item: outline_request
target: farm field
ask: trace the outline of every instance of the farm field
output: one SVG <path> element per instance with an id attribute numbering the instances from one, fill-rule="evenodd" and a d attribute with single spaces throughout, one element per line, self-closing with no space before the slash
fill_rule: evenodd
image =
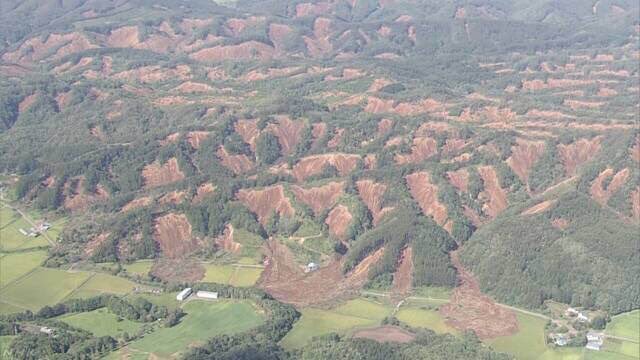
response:
<path id="1" fill-rule="evenodd" d="M 311 308 L 301 309 L 302 316 L 294 325 L 293 329 L 281 340 L 281 345 L 286 349 L 291 349 L 301 347 L 313 337 L 333 332 L 342 333 L 346 333 L 353 329 L 367 327 L 377 325 L 385 317 L 390 314 L 391 308 L 363 299 L 356 299 L 347 302 L 331 310 L 326 310 Z"/>
<path id="2" fill-rule="evenodd" d="M 413 327 L 418 327 L 430 329 L 439 334 L 446 333 L 456 334 L 457 332 L 455 329 L 447 325 L 441 315 L 435 310 L 430 310 L 413 307 L 402 307 L 395 316 L 399 320 Z"/>
<path id="3" fill-rule="evenodd" d="M 634 339 L 640 342 L 640 310 L 636 310 L 618 315 L 612 317 L 611 322 L 607 326 L 605 330 L 606 334 L 625 338 Z"/>
<path id="4" fill-rule="evenodd" d="M 230 265 L 225 265 L 203 264 L 205 268 L 205 275 L 201 282 L 211 282 L 241 287 L 253 286 L 262 272 L 262 268 L 243 267 Z"/>
<path id="5" fill-rule="evenodd" d="M 40 265 L 47 256 L 46 251 L 34 251 L 30 252 L 20 252 L 0 255 L 0 288 L 4 287 L 13 281 L 28 273 Z"/>
<path id="6" fill-rule="evenodd" d="M 0 336 L 0 359 L 6 360 L 10 360 L 8 353 L 8 348 L 15 337 L 16 336 Z"/>
<path id="7" fill-rule="evenodd" d="M 242 302 L 222 301 L 218 302 L 196 301 L 190 301 L 182 307 L 187 314 L 178 325 L 171 328 L 160 328 L 141 339 L 133 342 L 123 349 L 111 355 L 108 359 L 118 359 L 126 353 L 144 354 L 156 358 L 170 358 L 185 350 L 191 345 L 203 342 L 207 339 L 220 334 L 230 334 L 245 331 L 261 324 L 264 318 L 255 312 L 255 308 L 248 302 Z"/>
<path id="8" fill-rule="evenodd" d="M 118 320 L 118 317 L 105 308 L 101 308 L 93 311 L 64 316 L 57 319 L 72 326 L 92 332 L 96 336 L 116 336 L 125 332 L 133 334 L 139 330 L 141 326 L 141 323 L 137 323 L 127 319 L 122 319 Z"/>
<path id="9" fill-rule="evenodd" d="M 50 245 L 44 236 L 31 237 L 21 234 L 20 229 L 28 230 L 33 226 L 17 212 L 12 209 L 3 206 L 0 210 L 0 251 L 6 251 L 25 250 L 38 247 L 45 247 Z M 53 240 L 57 239 L 66 221 L 65 217 L 52 222 L 52 227 L 46 232 L 47 236 Z M 27 215 L 31 217 L 34 221 L 41 218 L 41 214 L 31 211 Z"/>
<path id="10" fill-rule="evenodd" d="M 138 261 L 128 264 L 124 264 L 123 267 L 129 274 L 136 275 L 144 276 L 147 275 L 153 265 L 153 261 Z"/>

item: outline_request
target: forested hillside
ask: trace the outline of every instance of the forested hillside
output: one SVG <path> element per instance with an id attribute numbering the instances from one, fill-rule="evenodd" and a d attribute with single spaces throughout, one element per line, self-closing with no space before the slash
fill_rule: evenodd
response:
<path id="1" fill-rule="evenodd" d="M 199 262 L 226 263 L 242 262 L 265 267 L 256 285 L 278 300 L 300 307 L 328 304 L 363 290 L 388 291 L 401 298 L 422 287 L 456 288 L 451 304 L 464 308 L 469 293 L 482 304 L 496 305 L 479 290 L 500 302 L 538 310 L 549 300 L 614 314 L 640 307 L 638 234 L 640 230 L 640 132 L 638 128 L 639 4 L 628 0 L 572 1 L 440 1 L 386 0 L 324 1 L 240 0 L 236 2 L 116 0 L 8 1 L 0 3 L 0 168 L 6 199 L 52 214 L 69 217 L 59 242 L 49 249 L 44 266 L 63 269 L 89 263 L 128 264 L 139 259 L 152 259 L 151 280 L 168 284 L 203 281 L 205 272 Z M 440 350 L 423 348 L 425 343 L 454 341 L 460 358 L 494 358 L 471 345 L 472 339 L 440 339 L 423 333 L 413 345 L 382 345 L 370 350 L 366 341 L 324 337 L 301 350 L 301 358 L 316 359 L 326 351 L 338 354 L 348 347 L 355 358 L 377 353 L 411 358 L 442 357 Z M 496 332 L 505 331 L 516 318 L 497 309 Z M 473 308 L 446 316 L 453 325 L 460 316 L 481 316 Z"/>

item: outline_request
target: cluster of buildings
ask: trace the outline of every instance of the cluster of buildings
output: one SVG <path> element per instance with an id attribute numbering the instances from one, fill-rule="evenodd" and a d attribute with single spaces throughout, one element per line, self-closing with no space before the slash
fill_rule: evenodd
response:
<path id="1" fill-rule="evenodd" d="M 586 338 L 587 342 L 585 348 L 591 350 L 600 351 L 604 342 L 604 333 L 591 330 L 586 333 Z M 555 333 L 549 334 L 549 336 L 557 346 L 566 346 L 570 344 L 571 339 L 576 336 L 576 330 L 563 333 Z M 567 318 L 572 319 L 580 323 L 589 323 L 591 320 L 586 314 L 574 308 L 568 307 L 564 314 Z"/>
<path id="2" fill-rule="evenodd" d="M 19 231 L 21 234 L 30 237 L 36 237 L 40 235 L 42 233 L 48 230 L 52 226 L 50 223 L 46 222 L 41 222 L 39 223 L 38 223 L 33 227 L 27 230 L 20 228 Z"/>
<path id="3" fill-rule="evenodd" d="M 176 299 L 179 301 L 184 301 L 186 300 L 193 295 L 197 298 L 201 299 L 214 300 L 218 299 L 218 293 L 216 292 L 204 291 L 201 290 L 194 293 L 192 289 L 193 288 L 185 288 L 177 294 Z"/>

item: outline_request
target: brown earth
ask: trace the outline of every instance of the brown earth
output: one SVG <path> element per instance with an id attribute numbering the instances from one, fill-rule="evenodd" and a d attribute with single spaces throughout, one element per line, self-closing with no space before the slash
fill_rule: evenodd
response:
<path id="1" fill-rule="evenodd" d="M 544 152 L 545 144 L 543 141 L 530 141 L 519 138 L 516 140 L 517 144 L 511 148 L 512 152 L 510 157 L 506 160 L 507 164 L 511 167 L 515 174 L 521 179 L 523 183 L 527 184 L 530 170 L 542 154 Z"/>
<path id="2" fill-rule="evenodd" d="M 447 209 L 438 199 L 438 190 L 437 186 L 431 183 L 429 174 L 423 171 L 407 175 L 405 178 L 411 194 L 418 204 L 426 216 L 431 216 L 439 226 L 443 226 L 447 222 L 448 216 Z"/>
<path id="3" fill-rule="evenodd" d="M 157 162 L 145 166 L 142 171 L 142 176 L 144 180 L 144 186 L 148 188 L 160 186 L 183 180 L 186 176 L 181 172 L 176 157 L 170 159 L 163 165 L 161 165 Z"/>
<path id="4" fill-rule="evenodd" d="M 271 23 L 269 26 L 269 37 L 275 47 L 276 51 L 281 51 L 285 50 L 286 46 L 286 40 L 289 35 L 294 31 L 290 26 L 283 24 Z"/>
<path id="5" fill-rule="evenodd" d="M 38 97 L 38 93 L 34 93 L 24 98 L 18 105 L 18 109 L 20 113 L 22 113 L 28 110 L 34 103 L 37 99 Z"/>
<path id="6" fill-rule="evenodd" d="M 185 105 L 189 105 L 194 104 L 194 101 L 190 100 L 188 100 L 184 97 L 180 96 L 165 96 L 167 97 L 162 97 L 154 100 L 153 105 L 164 106 Z"/>
<path id="7" fill-rule="evenodd" d="M 350 80 L 362 77 L 366 74 L 363 70 L 355 68 L 344 68 L 339 76 L 335 76 L 331 74 L 325 77 L 325 81 L 346 80 Z"/>
<path id="8" fill-rule="evenodd" d="M 180 136 L 180 134 L 179 132 L 175 132 L 166 136 L 165 138 L 159 141 L 160 145 L 165 146 L 172 143 L 176 143 L 178 140 Z"/>
<path id="9" fill-rule="evenodd" d="M 64 197 L 63 205 L 65 208 L 73 212 L 84 209 L 92 204 L 106 200 L 110 196 L 101 184 L 97 184 L 94 193 L 87 193 L 84 189 L 84 177 L 76 177 L 67 181 L 64 186 L 64 193 L 69 195 Z"/>
<path id="10" fill-rule="evenodd" d="M 635 162 L 640 163 L 640 135 L 637 135 L 635 141 L 633 145 L 629 150 L 631 157 Z"/>
<path id="11" fill-rule="evenodd" d="M 383 135 L 390 131 L 392 128 L 394 123 L 393 120 L 392 120 L 386 118 L 382 119 L 378 122 L 377 130 L 379 136 Z"/>
<path id="12" fill-rule="evenodd" d="M 609 97 L 617 95 L 619 93 L 615 90 L 610 88 L 604 87 L 600 87 L 596 96 L 603 97 Z"/>
<path id="13" fill-rule="evenodd" d="M 291 190 L 295 195 L 297 200 L 309 206 L 313 211 L 317 215 L 326 209 L 331 208 L 343 194 L 344 182 L 331 182 L 322 186 L 309 188 L 307 189 L 294 185 L 292 186 Z"/>
<path id="14" fill-rule="evenodd" d="M 512 311 L 498 305 L 490 298 L 481 292 L 478 282 L 471 272 L 464 268 L 458 257 L 458 250 L 450 253 L 452 263 L 457 270 L 460 284 L 453 292 L 449 303 L 440 307 L 440 314 L 444 317 L 447 324 L 461 331 L 472 330 L 481 340 L 511 335 L 517 332 L 519 327 L 516 316 Z"/>
<path id="15" fill-rule="evenodd" d="M 189 254 L 198 249 L 200 245 L 198 239 L 192 236 L 192 228 L 187 218 L 184 214 L 171 213 L 158 217 L 154 221 L 154 227 L 153 238 L 159 245 L 161 251 L 166 258 L 180 258 Z"/>
<path id="16" fill-rule="evenodd" d="M 605 103 L 601 102 L 591 102 L 567 99 L 564 101 L 564 105 L 569 107 L 573 110 L 577 110 L 583 108 L 587 108 L 589 109 L 602 107 L 601 106 Z"/>
<path id="17" fill-rule="evenodd" d="M 335 134 L 327 143 L 327 147 L 331 149 L 337 148 L 341 141 L 342 141 L 345 130 L 344 128 L 339 128 L 335 130 Z"/>
<path id="18" fill-rule="evenodd" d="M 387 140 L 387 141 L 384 146 L 386 148 L 388 148 L 394 146 L 398 146 L 404 143 L 405 141 L 405 139 L 401 136 L 396 136 Z M 396 157 L 396 162 L 397 160 L 397 155 Z M 409 155 L 404 155 L 407 156 L 411 156 Z"/>
<path id="19" fill-rule="evenodd" d="M 352 216 L 347 207 L 343 205 L 338 205 L 329 212 L 325 222 L 328 225 L 330 234 L 331 234 L 339 239 L 344 240 L 347 234 L 347 230 L 351 224 Z"/>
<path id="20" fill-rule="evenodd" d="M 206 197 L 214 192 L 216 188 L 216 186 L 211 183 L 204 183 L 197 187 L 196 194 L 192 200 L 193 203 L 198 203 L 204 200 Z"/>
<path id="21" fill-rule="evenodd" d="M 186 137 L 186 141 L 195 149 L 199 149 L 202 141 L 206 139 L 209 136 L 210 132 L 206 131 L 194 131 L 190 132 L 187 132 L 185 136 Z"/>
<path id="22" fill-rule="evenodd" d="M 232 225 L 228 224 L 225 228 L 223 234 L 219 236 L 215 239 L 215 243 L 218 248 L 230 253 L 236 254 L 241 250 L 242 244 L 235 242 L 233 237 L 234 233 L 234 229 Z"/>
<path id="23" fill-rule="evenodd" d="M 351 335 L 355 338 L 361 338 L 373 340 L 380 343 L 390 342 L 399 343 L 407 343 L 413 341 L 416 335 L 400 327 L 391 325 L 378 326 L 378 327 L 358 330 Z"/>
<path id="24" fill-rule="evenodd" d="M 437 147 L 437 143 L 435 139 L 428 137 L 415 137 L 413 140 L 413 145 L 411 149 L 411 153 L 407 155 L 405 154 L 396 154 L 395 159 L 398 164 L 417 163 L 421 162 L 430 157 L 437 154 L 438 150 Z"/>
<path id="25" fill-rule="evenodd" d="M 69 92 L 62 92 L 58 94 L 55 98 L 56 103 L 59 111 L 63 111 L 64 110 L 71 99 L 72 96 L 71 91 L 67 91 Z"/>
<path id="26" fill-rule="evenodd" d="M 598 175 L 593 181 L 590 188 L 590 193 L 594 200 L 595 200 L 602 205 L 606 205 L 612 195 L 620 189 L 627 181 L 630 175 L 630 171 L 627 167 L 614 174 L 614 170 L 611 168 L 607 168 Z M 602 186 L 606 179 L 613 177 L 606 187 Z"/>
<path id="27" fill-rule="evenodd" d="M 89 131 L 90 135 L 95 138 L 101 140 L 105 140 L 105 136 L 101 128 L 96 126 L 94 126 L 89 129 Z"/>
<path id="28" fill-rule="evenodd" d="M 127 212 L 131 210 L 147 206 L 151 204 L 152 200 L 149 196 L 142 196 L 144 197 L 137 198 L 133 200 L 132 200 L 126 204 L 121 208 L 121 212 Z"/>
<path id="29" fill-rule="evenodd" d="M 457 153 L 466 147 L 469 143 L 467 140 L 458 138 L 446 138 L 445 143 L 442 147 L 442 153 L 445 155 L 449 155 Z"/>
<path id="30" fill-rule="evenodd" d="M 143 83 L 153 83 L 173 79 L 187 80 L 191 75 L 191 70 L 189 66 L 185 65 L 179 65 L 174 68 L 166 68 L 156 65 L 144 66 L 129 70 L 123 71 L 112 76 L 112 78 L 120 80 L 135 81 Z"/>
<path id="31" fill-rule="evenodd" d="M 309 54 L 313 57 L 321 56 L 332 51 L 333 47 L 329 39 L 331 33 L 331 29 L 332 20 L 318 16 L 314 23 L 314 37 L 302 36 L 307 47 Z"/>
<path id="32" fill-rule="evenodd" d="M 56 33 L 48 35 L 44 41 L 42 40 L 46 36 L 40 36 L 32 38 L 26 41 L 15 51 L 5 53 L 1 58 L 7 62 L 27 65 L 52 56 L 52 60 L 60 59 L 69 54 L 86 50 L 97 47 L 93 44 L 84 36 L 76 32 L 65 34 L 58 34 Z"/>
<path id="33" fill-rule="evenodd" d="M 293 176 L 299 181 L 305 180 L 307 178 L 322 172 L 323 168 L 328 165 L 334 166 L 338 171 L 341 176 L 343 176 L 354 170 L 360 158 L 360 156 L 354 154 L 333 153 L 329 154 L 324 154 L 308 156 L 301 159 L 293 168 Z"/>
<path id="34" fill-rule="evenodd" d="M 204 278 L 206 270 L 202 265 L 193 260 L 187 259 L 159 259 L 153 266 L 150 271 L 152 275 L 163 280 L 163 281 L 175 283 L 196 282 Z"/>
<path id="35" fill-rule="evenodd" d="M 367 154 L 364 159 L 364 163 L 365 169 L 371 170 L 376 168 L 377 164 L 377 161 L 376 154 Z"/>
<path id="36" fill-rule="evenodd" d="M 254 164 L 245 154 L 237 154 L 235 155 L 229 154 L 223 146 L 220 146 L 216 153 L 220 160 L 223 165 L 234 172 L 236 174 L 240 174 L 249 171 L 254 168 Z"/>
<path id="37" fill-rule="evenodd" d="M 432 99 L 425 99 L 419 102 L 411 103 L 396 103 L 396 101 L 392 99 L 386 100 L 376 97 L 367 97 L 367 104 L 364 110 L 367 112 L 377 114 L 390 113 L 394 113 L 405 116 L 411 116 L 420 114 L 441 112 L 445 110 L 444 104 Z"/>
<path id="38" fill-rule="evenodd" d="M 214 88 L 206 84 L 188 81 L 189 82 L 185 82 L 178 86 L 173 89 L 173 91 L 185 93 L 195 93 L 210 92 L 214 90 Z"/>
<path id="39" fill-rule="evenodd" d="M 554 200 L 548 200 L 541 202 L 527 209 L 520 214 L 523 215 L 532 215 L 541 213 L 547 210 L 553 205 L 554 205 L 556 201 Z"/>
<path id="40" fill-rule="evenodd" d="M 593 84 L 596 81 L 592 80 L 563 79 L 557 79 L 549 78 L 546 83 L 542 80 L 538 79 L 532 80 L 523 80 L 522 85 L 522 90 L 537 90 L 549 88 L 562 88 L 582 86 Z"/>
<path id="41" fill-rule="evenodd" d="M 462 192 L 468 192 L 469 172 L 465 169 L 460 169 L 455 171 L 450 171 L 446 173 L 447 178 L 452 185 Z"/>
<path id="42" fill-rule="evenodd" d="M 318 270 L 305 274 L 300 266 L 296 264 L 293 253 L 284 245 L 274 240 L 270 240 L 267 245 L 265 251 L 267 255 L 268 262 L 258 282 L 258 286 L 280 301 L 299 307 L 332 303 L 356 294 L 366 283 L 369 270 L 382 256 L 384 248 L 379 249 L 359 263 L 350 273 L 343 274 L 342 270 L 344 259 L 333 259 L 327 266 L 323 266 Z"/>
<path id="43" fill-rule="evenodd" d="M 175 190 L 165 194 L 158 199 L 158 203 L 162 205 L 171 204 L 176 205 L 180 203 L 184 198 L 186 194 L 184 191 L 179 191 Z"/>
<path id="44" fill-rule="evenodd" d="M 395 207 L 382 207 L 383 197 L 387 187 L 385 184 L 377 183 L 372 180 L 360 180 L 356 182 L 359 195 L 371 213 L 374 226 L 377 225 L 382 218 L 387 212 L 392 211 Z"/>
<path id="45" fill-rule="evenodd" d="M 258 119 L 239 119 L 234 125 L 235 130 L 245 142 L 250 145 L 251 150 L 255 152 L 256 141 L 258 136 L 260 132 L 257 127 Z"/>
<path id="46" fill-rule="evenodd" d="M 399 264 L 393 278 L 393 294 L 403 296 L 410 293 L 412 288 L 413 272 L 412 247 L 408 245 L 403 251 L 399 260 Z"/>
<path id="47" fill-rule="evenodd" d="M 88 242 L 87 242 L 84 248 L 84 256 L 87 258 L 91 257 L 95 252 L 97 250 L 107 241 L 111 233 L 107 232 L 105 232 L 97 235 L 91 238 L 92 239 Z"/>
<path id="48" fill-rule="evenodd" d="M 382 37 L 387 37 L 391 34 L 392 30 L 392 29 L 385 25 L 382 25 L 379 29 L 378 27 L 377 33 Z"/>
<path id="49" fill-rule="evenodd" d="M 565 219 L 559 218 L 557 218 L 552 220 L 552 226 L 560 230 L 564 230 L 565 229 L 569 226 L 569 222 Z"/>
<path id="50" fill-rule="evenodd" d="M 484 189 L 479 196 L 488 200 L 483 205 L 483 210 L 489 217 L 493 218 L 503 211 L 507 206 L 507 195 L 505 190 L 501 188 L 496 171 L 492 166 L 482 166 L 477 169 L 484 183 Z"/>
<path id="51" fill-rule="evenodd" d="M 386 86 L 391 84 L 394 82 L 392 81 L 387 79 L 381 78 L 376 78 L 372 83 L 368 89 L 367 92 L 376 92 L 380 90 Z"/>
<path id="52" fill-rule="evenodd" d="M 226 60 L 249 59 L 268 59 L 274 56 L 275 50 L 274 48 L 264 43 L 252 40 L 236 45 L 220 45 L 209 48 L 206 48 L 195 52 L 190 55 L 191 58 L 197 61 L 210 62 Z"/>
<path id="53" fill-rule="evenodd" d="M 631 199 L 630 199 L 632 207 L 632 214 L 634 219 L 636 220 L 640 220 L 640 186 L 637 186 L 635 190 L 631 192 Z"/>
<path id="54" fill-rule="evenodd" d="M 251 189 L 253 190 L 242 189 L 238 191 L 237 198 L 249 208 L 254 213 L 255 213 L 260 223 L 265 224 L 273 213 L 277 213 L 282 217 L 291 217 L 296 213 L 290 202 L 284 193 L 284 189 L 282 185 L 273 185 L 275 186 L 266 187 L 261 190 Z"/>
<path id="55" fill-rule="evenodd" d="M 256 81 L 275 78 L 286 76 L 299 71 L 302 67 L 288 67 L 284 68 L 269 68 L 266 72 L 262 70 L 255 69 L 250 71 L 243 76 L 243 80 L 248 81 Z"/>
<path id="56" fill-rule="evenodd" d="M 524 115 L 528 117 L 539 118 L 562 119 L 573 118 L 573 116 L 556 111 L 541 110 L 535 109 L 531 109 Z"/>
<path id="57" fill-rule="evenodd" d="M 300 3 L 296 5 L 295 12 L 295 17 L 304 17 L 312 15 L 322 15 L 327 13 L 333 6 L 328 2 L 319 2 L 317 3 Z"/>
<path id="58" fill-rule="evenodd" d="M 576 142 L 566 145 L 562 144 L 558 145 L 558 152 L 565 169 L 566 174 L 569 176 L 575 175 L 577 168 L 595 156 L 595 154 L 599 151 L 602 138 L 599 136 L 591 139 L 584 138 L 576 141 Z"/>
<path id="59" fill-rule="evenodd" d="M 270 124 L 266 127 L 277 137 L 283 154 L 288 155 L 292 153 L 295 149 L 297 144 L 300 140 L 302 134 L 304 130 L 305 123 L 302 121 L 293 121 L 287 116 L 277 116 L 277 124 Z"/>

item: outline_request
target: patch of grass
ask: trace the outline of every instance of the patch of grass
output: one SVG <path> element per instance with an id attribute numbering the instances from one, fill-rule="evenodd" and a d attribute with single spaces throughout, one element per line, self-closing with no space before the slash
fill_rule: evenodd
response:
<path id="1" fill-rule="evenodd" d="M 17 337 L 15 336 L 0 336 L 0 359 L 6 360 L 10 360 L 9 353 L 9 345 L 10 347 L 12 341 Z"/>
<path id="2" fill-rule="evenodd" d="M 640 344 L 616 339 L 607 338 L 605 341 L 602 348 L 603 352 L 613 353 L 620 356 L 625 356 L 630 358 L 639 359 L 640 357 Z"/>
<path id="3" fill-rule="evenodd" d="M 3 206 L 1 207 L 0 208 L 0 229 L 1 229 L 14 222 L 20 218 L 19 214 L 9 208 Z"/>
<path id="4" fill-rule="evenodd" d="M 488 340 L 486 342 L 498 351 L 507 353 L 512 355 L 519 359 L 527 360 L 528 359 L 536 359 L 546 351 L 551 349 L 546 346 L 544 336 L 544 328 L 546 324 L 546 320 L 525 314 L 517 313 L 517 317 L 519 330 L 516 334 Z"/>
<path id="5" fill-rule="evenodd" d="M 443 317 L 436 310 L 429 310 L 413 307 L 402 307 L 396 314 L 397 319 L 413 327 L 420 327 L 429 329 L 439 334 L 448 333 L 457 334 L 456 330 L 446 324 Z"/>
<path id="6" fill-rule="evenodd" d="M 242 257 L 255 259 L 255 261 L 259 261 L 262 255 L 261 248 L 264 243 L 263 239 L 257 235 L 243 229 L 234 229 L 234 241 L 238 243 L 242 244 L 239 255 Z"/>
<path id="7" fill-rule="evenodd" d="M 163 357 L 176 356 L 176 353 L 183 352 L 190 346 L 203 343 L 208 339 L 220 334 L 231 334 L 246 331 L 259 325 L 265 320 L 255 310 L 250 302 L 240 302 L 222 301 L 218 302 L 202 301 L 189 301 L 183 308 L 187 314 L 178 325 L 170 328 L 161 328 L 139 340 L 132 343 L 128 346 L 132 350 Z"/>
<path id="8" fill-rule="evenodd" d="M 105 308 L 94 310 L 95 311 L 73 314 L 58 319 L 72 326 L 92 332 L 95 336 L 112 336 L 114 337 L 125 332 L 132 334 L 136 333 L 140 328 L 142 324 L 129 320 L 120 318 Z"/>
<path id="9" fill-rule="evenodd" d="M 175 309 L 179 307 L 180 303 L 176 300 L 177 292 L 169 292 L 171 293 L 153 294 L 131 294 L 126 297 L 130 299 L 139 298 L 143 298 L 157 305 L 162 305 L 167 307 L 170 309 Z"/>
<path id="10" fill-rule="evenodd" d="M 46 251 L 31 251 L 33 252 L 16 253 L 6 254 L 0 257 L 0 289 L 11 282 L 28 273 L 37 267 L 46 259 L 47 255 Z"/>
<path id="11" fill-rule="evenodd" d="M 448 300 L 450 297 L 452 289 L 443 287 L 422 286 L 424 287 L 419 287 L 414 289 L 414 295 L 420 297 L 425 297 L 429 298 L 438 299 Z"/>
<path id="12" fill-rule="evenodd" d="M 153 262 L 151 261 L 137 261 L 130 264 L 124 264 L 123 267 L 127 272 L 128 273 L 134 275 L 146 276 L 149 272 L 152 266 L 153 266 Z"/>
<path id="13" fill-rule="evenodd" d="M 1 300 L 0 301 L 0 314 L 8 314 L 25 311 L 27 309 L 23 307 L 19 307 L 19 306 L 6 303 Z"/>
<path id="14" fill-rule="evenodd" d="M 20 306 L 35 311 L 46 305 L 50 305 L 58 303 L 70 294 L 91 276 L 91 274 L 83 272 L 70 273 L 62 270 L 43 268 L 38 268 L 34 272 L 2 289 L 0 293 L 0 301 L 16 306 Z"/>
<path id="15" fill-rule="evenodd" d="M 19 230 L 22 229 L 26 231 L 31 228 L 31 225 L 14 212 L 18 217 L 13 219 L 7 224 L 0 229 L 0 250 L 5 251 L 9 251 L 22 248 L 27 242 L 34 239 L 22 234 Z"/>
<path id="16" fill-rule="evenodd" d="M 379 321 L 391 314 L 392 309 L 385 305 L 361 298 L 348 301 L 334 309 L 335 312 L 343 315 L 359 317 Z"/>
<path id="17" fill-rule="evenodd" d="M 606 326 L 605 333 L 610 335 L 632 339 L 640 341 L 640 310 L 635 310 L 629 312 L 617 315 L 612 317 L 611 322 Z"/>
<path id="18" fill-rule="evenodd" d="M 258 268 L 254 268 L 236 267 L 236 271 L 235 271 L 230 279 L 229 284 L 236 287 L 247 287 L 255 285 L 261 274 L 264 269 Z"/>
<path id="19" fill-rule="evenodd" d="M 322 232 L 319 225 L 309 219 L 304 219 L 304 220 L 301 225 L 296 231 L 293 235 L 295 237 L 305 237 L 314 236 L 322 233 Z"/>
<path id="20" fill-rule="evenodd" d="M 81 286 L 77 290 L 77 292 L 92 294 L 91 296 L 107 293 L 121 295 L 127 294 L 132 291 L 136 284 L 127 279 L 102 273 L 97 273 Z M 73 297 L 78 297 L 75 292 Z"/>
<path id="21" fill-rule="evenodd" d="M 262 268 L 249 268 L 230 265 L 225 265 L 203 264 L 205 268 L 205 275 L 201 282 L 211 282 L 230 285 L 240 287 L 246 287 L 254 285 L 260 276 L 263 270 Z"/>
<path id="22" fill-rule="evenodd" d="M 204 278 L 200 281 L 205 282 L 210 282 L 224 284 L 228 284 L 234 270 L 233 266 L 226 265 L 202 264 L 205 268 L 205 273 Z"/>

